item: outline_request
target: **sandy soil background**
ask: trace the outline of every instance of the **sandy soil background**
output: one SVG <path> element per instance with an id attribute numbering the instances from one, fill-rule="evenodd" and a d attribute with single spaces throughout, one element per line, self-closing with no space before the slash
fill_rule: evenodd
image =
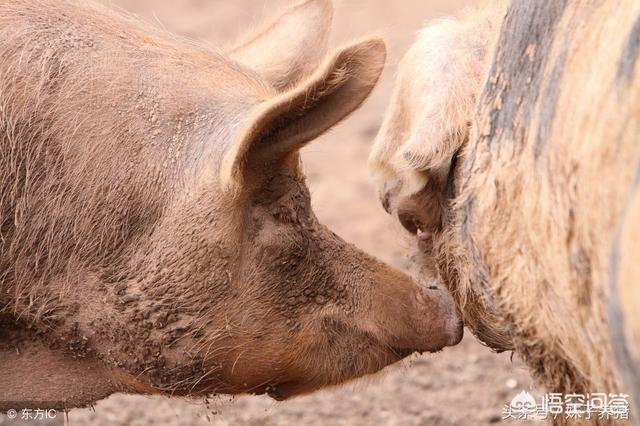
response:
<path id="1" fill-rule="evenodd" d="M 99 403 L 92 409 L 72 411 L 69 415 L 70 425 L 289 425 L 476 425 L 500 422 L 503 405 L 522 389 L 530 389 L 531 383 L 521 364 L 506 354 L 496 355 L 478 343 L 468 331 L 462 344 L 437 354 L 416 356 L 372 378 L 281 403 L 275 403 L 267 397 L 215 397 L 207 402 L 171 400 L 165 398 L 116 395 Z M 470 2 L 461 0 L 336 0 L 336 10 L 332 43 L 334 47 L 353 39 L 372 34 L 384 35 L 389 45 L 389 61 L 381 83 L 367 103 L 347 121 L 306 148 L 303 153 L 315 210 L 321 220 L 343 237 L 384 260 L 399 266 L 403 266 L 406 243 L 404 232 L 379 206 L 367 176 L 366 159 L 390 94 L 397 63 L 421 25 L 429 19 L 449 15 Z M 292 2 L 292 0 L 112 0 L 110 4 L 127 9 L 174 32 L 216 45 L 226 45 L 249 29 Z"/>

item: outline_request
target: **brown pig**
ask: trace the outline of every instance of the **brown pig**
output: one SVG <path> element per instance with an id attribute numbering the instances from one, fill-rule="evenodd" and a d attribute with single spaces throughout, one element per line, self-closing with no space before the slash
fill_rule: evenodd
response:
<path id="1" fill-rule="evenodd" d="M 310 0 L 296 5 L 228 52 L 219 52 L 149 26 L 132 17 L 85 2 L 50 0 L 0 0 L 0 345 L 0 401 L 51 401 L 54 407 L 81 407 L 116 392 L 149 393 L 196 396 L 214 393 L 266 393 L 280 400 L 375 372 L 415 351 L 436 351 L 460 341 L 462 329 L 450 298 L 438 289 L 422 289 L 402 273 L 361 252 L 319 223 L 312 210 L 297 151 L 358 108 L 378 81 L 385 59 L 385 43 L 376 39 L 355 43 L 326 56 L 332 9 L 330 0 Z"/>

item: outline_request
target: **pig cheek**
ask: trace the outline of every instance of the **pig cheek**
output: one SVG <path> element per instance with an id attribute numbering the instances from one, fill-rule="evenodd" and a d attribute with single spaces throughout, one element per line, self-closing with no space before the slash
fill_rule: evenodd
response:
<path id="1" fill-rule="evenodd" d="M 293 251 L 283 243 L 283 239 L 265 241 L 258 237 L 249 255 L 237 295 L 226 311 L 231 310 L 228 321 L 231 327 L 228 345 L 230 349 L 224 360 L 225 365 L 233 366 L 233 372 L 229 371 L 225 373 L 237 388 L 243 391 L 250 391 L 250 387 L 262 382 L 271 382 L 285 379 L 287 374 L 286 368 L 288 355 L 297 347 L 296 336 L 306 322 L 306 317 L 313 312 L 313 306 L 310 299 L 311 291 L 306 285 L 308 272 L 299 250 Z"/>
<path id="2" fill-rule="evenodd" d="M 307 257 L 302 253 L 313 253 L 318 250 L 313 241 L 298 241 L 290 247 L 276 246 L 262 248 L 262 256 L 265 260 L 256 271 L 260 286 L 264 291 L 262 301 L 269 301 L 263 306 L 264 320 L 271 324 L 271 330 L 279 330 L 266 336 L 261 336 L 259 352 L 264 358 L 252 364 L 266 363 L 267 367 L 264 372 L 252 372 L 253 376 L 262 376 L 265 381 L 272 383 L 296 383 L 307 390 L 317 385 L 307 382 L 310 377 L 323 376 L 327 374 L 323 368 L 310 360 L 319 347 L 325 347 L 324 329 L 320 326 L 323 308 L 333 309 L 346 303 L 346 287 L 337 284 L 332 272 L 320 258 Z M 271 253 L 271 256 L 265 256 L 265 252 Z"/>
<path id="3" fill-rule="evenodd" d="M 329 247 L 325 247 L 319 239 L 317 230 L 311 230 L 302 226 L 292 226 L 274 243 L 267 244 L 260 248 L 257 257 L 261 260 L 260 271 L 261 281 L 260 286 L 266 289 L 265 297 L 272 299 L 277 311 L 285 316 L 290 330 L 298 330 L 301 317 L 318 311 L 325 306 L 332 304 L 343 305 L 346 300 L 346 286 L 338 280 L 331 267 L 331 262 L 324 258 L 331 251 Z"/>

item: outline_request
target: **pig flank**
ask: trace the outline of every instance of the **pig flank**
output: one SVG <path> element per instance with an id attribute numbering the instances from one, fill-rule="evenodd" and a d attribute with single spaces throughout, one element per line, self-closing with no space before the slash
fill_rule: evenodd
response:
<path id="1" fill-rule="evenodd" d="M 71 1 L 0 1 L 0 265 L 0 363 L 9 373 L 0 378 L 0 400 L 58 400 L 63 407 L 85 406 L 116 391 L 198 396 L 213 393 L 268 393 L 278 400 L 375 372 L 413 352 L 438 350 L 461 339 L 461 326 L 452 303 L 444 291 L 422 289 L 404 275 L 341 240 L 315 219 L 297 150 L 355 110 L 372 90 L 383 68 L 386 47 L 377 38 L 350 45 L 325 58 L 332 8 L 330 0 L 310 0 L 295 6 L 226 53 L 217 52 L 96 5 Z"/>

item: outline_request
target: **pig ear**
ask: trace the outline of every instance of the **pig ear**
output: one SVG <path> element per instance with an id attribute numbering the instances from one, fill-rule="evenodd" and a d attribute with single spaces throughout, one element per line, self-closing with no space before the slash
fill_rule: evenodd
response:
<path id="1" fill-rule="evenodd" d="M 255 71 L 270 83 L 276 89 L 281 91 L 294 85 L 315 70 L 326 54 L 327 50 L 328 38 L 332 20 L 333 8 L 331 0 L 308 0 L 292 7 L 260 30 L 246 38 L 235 47 L 227 51 L 230 57 L 245 66 Z"/>
<path id="2" fill-rule="evenodd" d="M 288 91 L 261 104 L 249 120 L 240 137 L 224 156 L 221 171 L 221 179 L 224 186 L 232 186 L 236 183 L 241 182 L 247 169 L 267 168 L 272 169 L 274 165 L 332 127 L 361 105 L 374 87 L 383 69 L 386 56 L 385 43 L 379 39 L 372 39 L 346 47 L 325 62 L 309 79 Z"/>

